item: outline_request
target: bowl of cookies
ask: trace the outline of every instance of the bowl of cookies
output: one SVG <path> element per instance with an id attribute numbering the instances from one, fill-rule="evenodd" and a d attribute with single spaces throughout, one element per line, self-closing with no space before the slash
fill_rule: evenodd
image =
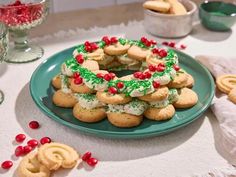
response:
<path id="1" fill-rule="evenodd" d="M 171 38 L 175 38 L 182 37 L 187 35 L 191 32 L 194 14 L 196 12 L 197 8 L 196 4 L 194 2 L 187 0 L 168 0 L 164 1 L 160 0 L 162 1 L 147 1 L 143 4 L 144 10 L 144 26 L 147 31 L 152 34 L 161 37 Z"/>

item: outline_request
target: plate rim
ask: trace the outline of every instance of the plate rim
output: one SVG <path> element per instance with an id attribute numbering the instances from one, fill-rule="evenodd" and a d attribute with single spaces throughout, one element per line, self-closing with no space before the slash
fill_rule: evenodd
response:
<path id="1" fill-rule="evenodd" d="M 214 80 L 209 70 L 203 65 L 198 61 L 196 60 L 191 56 L 181 51 L 174 49 L 170 48 L 176 52 L 189 58 L 189 57 L 200 65 L 206 73 L 210 81 L 210 84 L 209 82 L 211 92 L 208 99 L 203 107 L 201 107 L 201 111 L 199 111 L 191 115 L 192 119 L 187 121 L 182 120 L 181 122 L 176 125 L 171 127 L 172 128 L 167 128 L 159 130 L 158 131 L 154 130 L 147 132 L 116 132 L 118 131 L 112 132 L 107 132 L 107 131 L 90 128 L 85 127 L 80 125 L 76 125 L 65 120 L 56 115 L 46 107 L 45 107 L 40 98 L 37 98 L 33 95 L 35 95 L 33 87 L 33 81 L 37 73 L 44 64 L 48 62 L 55 56 L 66 51 L 75 48 L 79 45 L 75 45 L 55 53 L 52 55 L 48 57 L 38 65 L 31 76 L 30 81 L 29 88 L 30 86 L 30 94 L 33 100 L 37 106 L 46 116 L 55 121 L 66 126 L 80 131 L 81 132 L 96 136 L 104 137 L 109 138 L 125 139 L 134 138 L 141 138 L 155 136 L 162 135 L 180 128 L 185 126 L 191 123 L 197 119 L 203 114 L 204 114 L 211 104 L 214 96 L 215 94 L 214 84 Z"/>

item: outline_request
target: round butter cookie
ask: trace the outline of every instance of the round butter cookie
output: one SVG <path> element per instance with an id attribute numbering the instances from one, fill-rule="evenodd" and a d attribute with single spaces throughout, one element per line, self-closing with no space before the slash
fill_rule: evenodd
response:
<path id="1" fill-rule="evenodd" d="M 117 42 L 117 43 L 110 45 L 108 45 L 104 47 L 104 51 L 106 54 L 114 56 L 126 54 L 127 50 L 131 47 L 130 46 L 129 44 L 125 44 L 125 45 L 120 44 L 120 42 Z"/>
<path id="2" fill-rule="evenodd" d="M 124 94 L 111 94 L 107 92 L 104 92 L 98 91 L 96 94 L 98 101 L 99 99 L 102 103 L 109 104 L 124 104 L 129 102 L 133 99 L 131 97 L 127 96 Z"/>
<path id="3" fill-rule="evenodd" d="M 139 61 L 145 61 L 147 56 L 150 51 L 148 49 L 139 47 L 134 45 L 131 47 L 130 47 L 127 54 L 128 54 L 128 57 Z"/>
<path id="4" fill-rule="evenodd" d="M 91 60 L 86 60 L 82 63 L 82 67 L 86 68 L 91 71 L 98 70 L 99 70 L 99 66 L 97 61 Z"/>
<path id="5" fill-rule="evenodd" d="M 162 60 L 158 58 L 157 58 L 155 54 L 151 54 L 146 57 L 146 62 L 148 66 L 151 65 L 157 65 L 161 63 L 165 64 L 163 63 L 165 63 L 164 60 Z"/>
<path id="6" fill-rule="evenodd" d="M 230 91 L 235 87 L 236 87 L 236 75 L 234 74 L 225 74 L 227 75 L 222 75 L 217 78 L 216 80 L 216 84 L 219 90 L 223 92 L 224 93 L 229 94 Z"/>
<path id="7" fill-rule="evenodd" d="M 157 89 L 152 93 L 139 97 L 137 97 L 141 100 L 149 102 L 156 101 L 160 101 L 167 98 L 169 94 L 169 90 L 168 87 L 163 86 Z"/>
<path id="8" fill-rule="evenodd" d="M 168 83 L 168 87 L 171 88 L 182 88 L 186 86 L 187 85 L 188 77 L 186 73 L 184 72 L 178 72 L 174 79 L 173 81 L 172 79 L 172 81 Z"/>
<path id="9" fill-rule="evenodd" d="M 142 115 L 138 115 L 140 116 L 124 113 L 120 113 L 110 112 L 112 113 L 107 113 L 107 117 L 110 123 L 114 125 L 115 126 L 123 128 L 126 128 L 138 126 L 142 121 L 143 120 L 143 116 Z"/>
<path id="10" fill-rule="evenodd" d="M 52 97 L 53 103 L 57 106 L 66 108 L 70 108 L 74 106 L 77 102 L 77 101 L 71 93 L 66 93 L 61 90 L 57 90 L 53 95 L 53 99 Z"/>
<path id="11" fill-rule="evenodd" d="M 194 79 L 190 74 L 186 73 L 187 77 L 187 81 L 185 87 L 192 88 L 193 87 L 195 82 Z"/>
<path id="12" fill-rule="evenodd" d="M 198 97 L 196 93 L 192 90 L 188 88 L 183 88 L 179 90 L 179 96 L 177 101 L 173 103 L 173 104 L 175 108 L 189 108 L 195 105 L 198 101 Z"/>
<path id="13" fill-rule="evenodd" d="M 74 79 L 75 81 L 74 77 L 73 80 L 72 78 L 70 84 L 70 88 L 73 92 L 78 93 L 95 93 L 95 91 L 91 89 L 87 86 L 85 86 L 87 85 L 83 83 L 81 84 L 75 84 L 75 83 Z"/>
<path id="14" fill-rule="evenodd" d="M 59 74 L 55 76 L 52 80 L 52 84 L 55 89 L 60 89 L 61 87 L 61 79 Z"/>
<path id="15" fill-rule="evenodd" d="M 103 49 L 99 48 L 98 49 L 92 52 L 87 54 L 87 59 L 90 60 L 100 61 L 104 59 L 105 55 Z"/>

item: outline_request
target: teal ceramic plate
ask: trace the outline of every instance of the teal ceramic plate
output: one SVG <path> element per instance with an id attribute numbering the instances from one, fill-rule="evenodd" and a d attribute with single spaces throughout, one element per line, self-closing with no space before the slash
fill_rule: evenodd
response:
<path id="1" fill-rule="evenodd" d="M 141 125 L 137 127 L 133 128 L 119 128 L 112 126 L 106 119 L 98 123 L 92 123 L 92 124 L 80 122 L 79 120 L 75 119 L 72 113 L 72 109 L 67 109 L 56 107 L 52 102 L 52 97 L 54 90 L 50 84 L 51 80 L 55 75 L 59 73 L 61 63 L 69 56 L 71 56 L 72 52 L 75 48 L 73 47 L 55 54 L 46 60 L 36 69 L 31 78 L 30 85 L 30 89 L 31 95 L 36 104 L 40 109 L 44 113 L 49 117 L 59 123 L 78 130 L 85 133 L 90 134 L 101 137 L 112 138 L 120 138 L 124 139 L 131 138 L 141 138 L 154 136 L 164 134 L 182 127 L 196 120 L 199 116 L 203 114 L 210 105 L 214 95 L 214 83 L 211 75 L 208 70 L 192 58 L 182 52 L 176 51 L 178 55 L 180 63 L 180 66 L 193 76 L 195 79 L 195 83 L 193 90 L 198 93 L 199 99 L 198 104 L 189 109 L 180 110 L 176 110 L 175 116 L 170 120 L 161 122 L 153 121 L 145 119 Z M 187 127 L 185 131 L 188 131 Z"/>

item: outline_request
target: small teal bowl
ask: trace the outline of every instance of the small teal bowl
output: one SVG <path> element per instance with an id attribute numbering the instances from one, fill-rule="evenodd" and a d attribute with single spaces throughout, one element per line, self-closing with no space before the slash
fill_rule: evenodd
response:
<path id="1" fill-rule="evenodd" d="M 236 5 L 235 5 L 231 3 L 227 3 L 216 1 L 206 1 L 200 5 L 199 12 L 199 16 L 201 20 L 202 25 L 208 29 L 215 31 L 226 31 L 230 30 L 233 25 L 235 24 L 236 20 Z"/>

